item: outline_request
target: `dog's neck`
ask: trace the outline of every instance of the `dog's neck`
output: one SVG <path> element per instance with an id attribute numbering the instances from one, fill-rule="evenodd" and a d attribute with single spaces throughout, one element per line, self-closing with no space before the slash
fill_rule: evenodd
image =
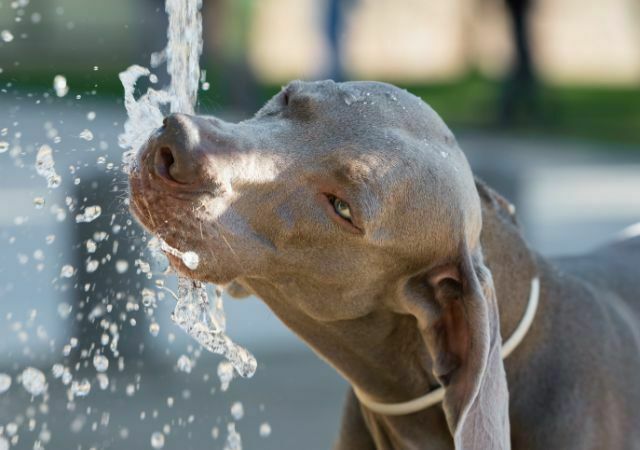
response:
<path id="1" fill-rule="evenodd" d="M 290 304 L 278 300 L 282 294 L 266 283 L 255 288 L 284 323 L 306 341 L 316 352 L 333 366 L 352 384 L 378 402 L 393 403 L 407 401 L 423 395 L 439 385 L 431 371 L 430 357 L 412 317 L 388 312 L 377 312 L 353 321 L 317 323 L 304 314 L 291 311 Z M 479 185 L 483 208 L 483 227 L 481 242 L 486 263 L 492 272 L 499 306 L 502 337 L 508 337 L 513 333 L 521 319 L 527 306 L 532 278 L 536 275 L 535 256 L 527 247 L 520 234 L 508 204 L 483 185 Z M 402 443 L 396 443 L 401 447 L 414 440 L 418 443 L 427 433 L 432 440 L 444 430 L 443 440 L 449 439 L 441 408 L 435 406 L 408 416 L 385 416 L 371 412 L 362 407 L 361 413 L 378 448 L 397 448 L 393 441 L 402 435 Z"/>

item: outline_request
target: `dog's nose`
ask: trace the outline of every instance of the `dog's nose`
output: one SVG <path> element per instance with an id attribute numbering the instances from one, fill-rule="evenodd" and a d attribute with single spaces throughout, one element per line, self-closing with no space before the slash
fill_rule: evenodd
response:
<path id="1" fill-rule="evenodd" d="M 193 121 L 188 116 L 181 114 L 173 114 L 166 117 L 154 143 L 153 168 L 156 174 L 169 180 L 182 184 L 191 184 L 195 182 L 198 174 L 197 151 L 199 140 L 199 132 Z"/>

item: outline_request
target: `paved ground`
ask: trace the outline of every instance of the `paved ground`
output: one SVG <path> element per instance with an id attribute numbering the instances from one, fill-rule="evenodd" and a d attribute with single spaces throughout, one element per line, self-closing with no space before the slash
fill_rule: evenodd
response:
<path id="1" fill-rule="evenodd" d="M 45 416 L 17 383 L 0 397 L 0 426 L 18 423 L 20 437 L 14 448 L 31 449 L 45 421 L 52 437 L 47 449 L 99 448 L 130 449 L 150 448 L 150 434 L 170 424 L 165 448 L 222 448 L 232 402 L 242 401 L 246 416 L 237 422 L 246 449 L 329 449 L 336 432 L 345 383 L 292 336 L 257 300 L 227 301 L 230 335 L 255 352 L 260 364 L 255 380 L 235 380 L 228 393 L 219 392 L 215 370 L 219 358 L 205 354 L 190 375 L 175 371 L 177 356 L 187 352 L 190 344 L 169 321 L 171 302 L 161 301 L 155 315 L 162 329 L 155 339 L 147 331 L 149 322 L 139 313 L 137 325 L 126 327 L 120 347 L 127 356 L 121 373 L 113 360 L 110 375 L 114 393 L 99 392 L 92 369 L 78 366 L 78 379 L 85 375 L 93 380 L 92 393 L 69 406 L 63 385 L 49 374 L 52 363 L 73 364 L 74 349 L 71 360 L 61 354 L 62 345 L 77 333 L 98 337 L 59 317 L 58 306 L 61 302 L 73 303 L 82 298 L 71 282 L 55 281 L 63 264 L 81 265 L 87 255 L 70 248 L 78 243 L 77 233 L 112 230 L 107 222 L 95 222 L 95 228 L 77 228 L 70 217 L 59 223 L 50 209 L 55 203 L 65 210 L 66 195 L 82 203 L 85 196 L 99 195 L 110 200 L 104 211 L 125 211 L 118 198 L 123 191 L 111 192 L 103 185 L 91 188 L 92 179 L 112 180 L 118 173 L 97 162 L 99 156 L 117 164 L 121 153 L 115 142 L 124 118 L 121 105 L 110 103 L 56 101 L 53 105 L 37 105 L 26 95 L 21 101 L 0 99 L 0 139 L 21 144 L 22 152 L 16 157 L 7 152 L 0 154 L 0 350 L 0 370 L 15 375 L 28 364 L 43 368 L 49 381 L 49 411 Z M 579 142 L 464 132 L 458 137 L 477 172 L 516 204 L 531 244 L 547 254 L 581 251 L 608 240 L 614 231 L 640 219 L 640 152 Z M 50 192 L 33 168 L 37 148 L 46 141 L 55 149 L 56 168 L 63 178 L 63 186 Z M 137 240 L 124 234 L 119 236 L 121 257 L 133 260 L 126 247 Z M 257 428 L 265 421 L 274 429 L 269 438 L 260 438 Z M 127 278 L 124 287 L 137 295 L 139 278 Z M 95 137 L 91 143 L 78 138 L 83 128 L 90 128 Z M 32 202 L 37 195 L 46 198 L 46 208 L 37 211 Z M 102 286 L 107 275 L 100 271 L 90 284 Z M 140 386 L 133 396 L 126 395 L 128 383 Z M 92 293 L 86 311 L 102 293 Z M 98 113 L 94 122 L 86 119 L 89 110 Z M 35 419 L 34 432 L 29 431 L 29 415 Z M 221 436 L 213 440 L 212 427 L 217 426 Z M 48 244 L 45 236 L 55 234 L 55 241 Z M 52 141 L 54 127 L 61 142 Z M 168 406 L 168 396 L 174 399 L 173 407 Z M 123 215 L 116 221 L 127 224 Z"/>

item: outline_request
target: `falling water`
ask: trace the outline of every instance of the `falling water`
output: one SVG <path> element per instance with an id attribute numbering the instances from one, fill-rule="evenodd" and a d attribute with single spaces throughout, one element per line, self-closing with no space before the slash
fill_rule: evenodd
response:
<path id="1" fill-rule="evenodd" d="M 124 132 L 119 139 L 120 146 L 126 150 L 123 159 L 126 171 L 130 170 L 137 153 L 154 130 L 161 126 L 165 111 L 194 114 L 200 77 L 199 58 L 202 51 L 202 24 L 200 10 L 203 0 L 166 0 L 166 9 L 169 19 L 167 48 L 151 56 L 151 67 L 156 68 L 165 61 L 171 80 L 169 86 L 164 89 L 151 88 L 136 100 L 134 95 L 136 83 L 141 77 L 147 77 L 151 83 L 157 83 L 157 77 L 148 68 L 137 65 L 133 65 L 119 75 L 125 91 L 125 105 L 128 115 Z M 212 306 L 205 284 L 183 277 L 179 277 L 176 307 L 171 319 L 209 351 L 225 356 L 242 377 L 252 377 L 257 365 L 255 358 L 245 349 L 233 343 L 225 333 L 224 315 L 220 290 L 216 288 Z M 194 270 L 200 261 L 196 252 L 176 250 L 161 241 L 161 250 L 182 259 L 186 267 Z"/>

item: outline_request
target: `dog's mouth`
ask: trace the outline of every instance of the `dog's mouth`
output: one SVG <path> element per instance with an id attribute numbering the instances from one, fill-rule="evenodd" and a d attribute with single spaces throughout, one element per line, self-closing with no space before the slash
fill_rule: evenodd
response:
<path id="1" fill-rule="evenodd" d="M 150 233 L 165 243 L 170 250 L 163 251 L 173 269 L 179 274 L 198 280 L 220 284 L 230 282 L 237 270 L 237 264 L 220 264 L 229 258 L 226 240 L 222 235 L 221 228 L 207 211 L 207 203 L 216 197 L 210 193 L 192 189 L 176 189 L 168 183 L 161 182 L 156 175 L 148 172 L 143 165 L 142 170 L 132 171 L 129 178 L 130 192 L 130 211 L 139 223 Z M 184 253 L 197 254 L 197 265 L 189 260 L 185 263 Z"/>

